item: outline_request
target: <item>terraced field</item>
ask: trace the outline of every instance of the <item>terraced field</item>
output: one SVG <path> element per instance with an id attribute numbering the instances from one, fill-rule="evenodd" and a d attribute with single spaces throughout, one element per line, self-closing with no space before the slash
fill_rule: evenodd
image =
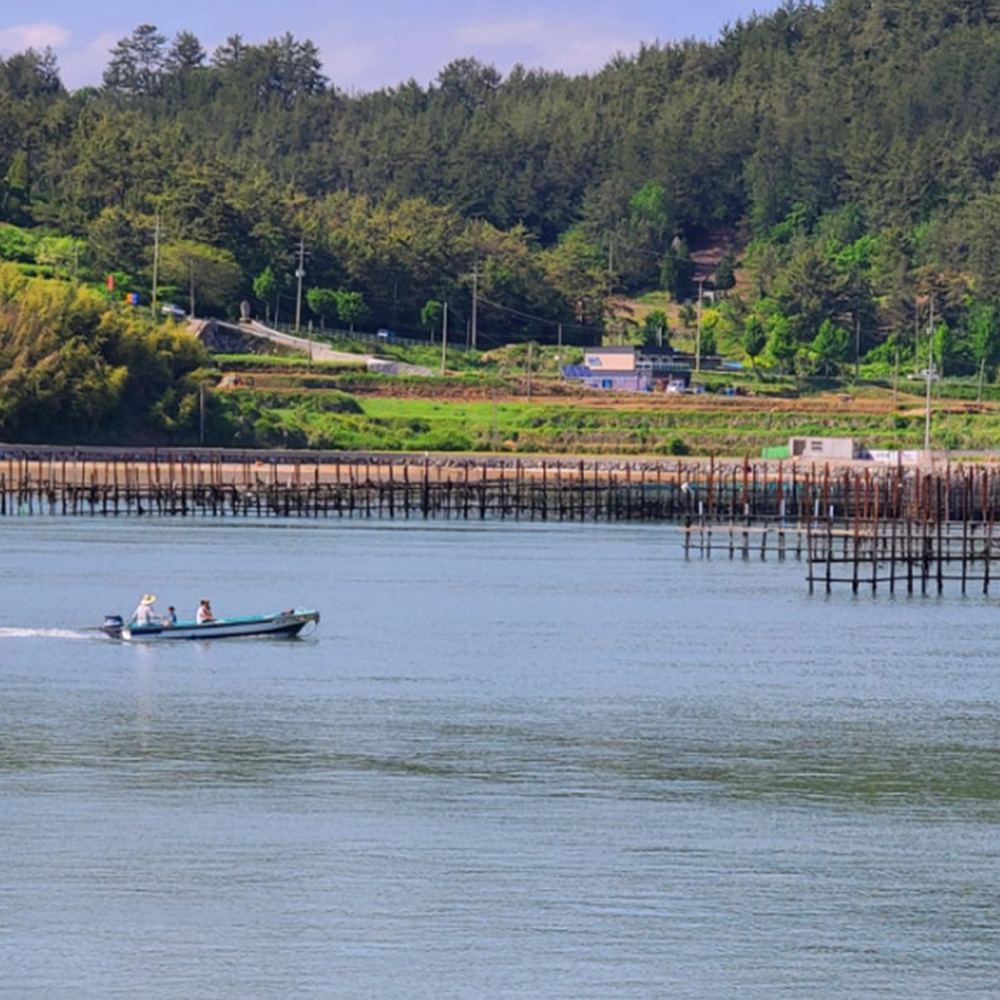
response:
<path id="1" fill-rule="evenodd" d="M 389 378 L 367 374 L 316 370 L 263 372 L 224 381 L 217 397 L 229 416 L 254 430 L 256 446 L 336 448 L 381 451 L 406 450 L 567 454 L 680 455 L 758 456 L 763 448 L 786 445 L 790 436 L 850 436 L 867 448 L 910 449 L 924 446 L 925 404 L 919 385 L 904 382 L 897 390 L 875 386 L 858 393 L 828 392 L 809 395 L 740 394 L 610 393 L 581 389 L 558 381 L 517 376 L 500 379 L 442 378 Z M 992 451 L 1000 446 L 1000 407 L 997 403 L 945 397 L 932 399 L 931 440 L 933 448 L 963 451 Z"/>

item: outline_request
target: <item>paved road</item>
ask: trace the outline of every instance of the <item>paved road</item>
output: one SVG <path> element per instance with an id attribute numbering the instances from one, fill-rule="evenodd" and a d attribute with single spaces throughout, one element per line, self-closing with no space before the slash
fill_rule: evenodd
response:
<path id="1" fill-rule="evenodd" d="M 356 364 L 363 363 L 368 370 L 393 375 L 431 376 L 435 373 L 424 367 L 378 358 L 372 355 L 354 353 L 335 350 L 320 342 L 274 330 L 254 321 L 232 324 L 217 321 L 217 325 L 302 351 L 317 361 L 343 362 Z"/>
<path id="2" fill-rule="evenodd" d="M 372 356 L 334 350 L 322 343 L 298 336 L 274 330 L 256 322 L 252 321 L 235 324 L 219 323 L 219 325 L 261 338 L 311 354 L 313 360 L 357 363 L 362 362 L 366 364 L 379 361 Z"/>

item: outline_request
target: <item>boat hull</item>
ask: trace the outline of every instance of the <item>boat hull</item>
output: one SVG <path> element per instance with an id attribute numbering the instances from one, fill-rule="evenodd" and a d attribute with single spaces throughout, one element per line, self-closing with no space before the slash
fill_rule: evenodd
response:
<path id="1" fill-rule="evenodd" d="M 174 625 L 153 624 L 147 625 L 106 623 L 102 630 L 111 637 L 129 641 L 169 641 L 271 636 L 276 637 L 292 637 L 297 635 L 310 623 L 317 624 L 321 618 L 315 610 L 296 609 L 276 613 L 236 618 L 225 618 L 203 623 L 181 622 Z"/>

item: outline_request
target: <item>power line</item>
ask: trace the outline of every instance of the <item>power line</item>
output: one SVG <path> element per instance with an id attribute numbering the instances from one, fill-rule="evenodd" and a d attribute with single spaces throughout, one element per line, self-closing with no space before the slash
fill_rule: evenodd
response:
<path id="1" fill-rule="evenodd" d="M 598 333 L 603 332 L 603 328 L 576 323 L 568 323 L 564 321 L 554 320 L 529 313 L 496 303 L 479 295 L 479 301 L 503 312 L 546 325 L 557 327 L 561 325 L 564 329 L 569 328 L 581 331 Z"/>

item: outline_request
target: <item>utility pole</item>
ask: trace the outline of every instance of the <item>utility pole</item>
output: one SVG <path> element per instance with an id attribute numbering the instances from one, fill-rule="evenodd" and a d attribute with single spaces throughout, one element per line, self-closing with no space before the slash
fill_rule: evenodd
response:
<path id="1" fill-rule="evenodd" d="M 300 329 L 303 280 L 305 273 L 304 265 L 305 251 L 304 233 L 300 238 L 298 250 L 298 265 L 295 272 L 295 276 L 297 280 L 296 306 L 295 317 L 295 330 L 297 334 Z"/>
<path id="2" fill-rule="evenodd" d="M 702 277 L 698 279 L 698 295 L 697 318 L 696 351 L 695 371 L 700 373 L 701 353 L 702 317 L 702 302 L 704 278 Z"/>
<path id="3" fill-rule="evenodd" d="M 477 318 L 478 296 L 478 260 L 474 266 L 472 277 L 473 282 L 472 293 L 471 333 L 471 347 L 474 351 L 477 346 Z"/>
<path id="4" fill-rule="evenodd" d="M 192 319 L 196 316 L 195 288 L 193 258 L 188 257 L 189 271 L 189 280 L 190 314 Z"/>
<path id="5" fill-rule="evenodd" d="M 925 456 L 929 456 L 930 449 L 931 421 L 931 387 L 934 371 L 933 339 L 934 335 L 934 299 L 932 293 L 930 303 L 928 349 L 928 366 L 925 372 L 926 391 L 925 408 L 925 425 L 924 446 Z"/>
<path id="6" fill-rule="evenodd" d="M 445 300 L 443 308 L 442 346 L 441 363 L 441 372 L 442 378 L 445 374 L 446 364 L 447 343 L 448 337 L 448 304 Z"/>
<path id="7" fill-rule="evenodd" d="M 498 413 L 497 390 L 495 385 L 492 390 L 493 415 L 492 438 L 492 447 L 494 452 L 498 451 L 499 442 L 498 419 Z"/>
<path id="8" fill-rule="evenodd" d="M 203 381 L 199 383 L 199 444 L 204 447 L 205 439 L 205 383 Z"/>
<path id="9" fill-rule="evenodd" d="M 895 409 L 898 403 L 898 392 L 899 370 L 900 355 L 899 346 L 897 341 L 895 352 L 893 383 L 893 392 L 892 401 L 893 409 Z"/>
<path id="10" fill-rule="evenodd" d="M 929 454 L 930 448 L 931 418 L 931 386 L 933 369 L 929 367 L 925 377 L 926 385 L 925 418 L 924 451 Z M 934 363 L 931 360 L 930 364 Z"/>
<path id="11" fill-rule="evenodd" d="M 158 275 L 161 229 L 159 213 L 155 216 L 154 231 L 154 249 L 152 279 L 151 310 L 155 317 L 157 303 L 158 289 Z"/>
<path id="12" fill-rule="evenodd" d="M 856 309 L 855 314 L 855 382 L 860 381 L 860 352 L 861 330 L 861 322 L 860 311 Z"/>

